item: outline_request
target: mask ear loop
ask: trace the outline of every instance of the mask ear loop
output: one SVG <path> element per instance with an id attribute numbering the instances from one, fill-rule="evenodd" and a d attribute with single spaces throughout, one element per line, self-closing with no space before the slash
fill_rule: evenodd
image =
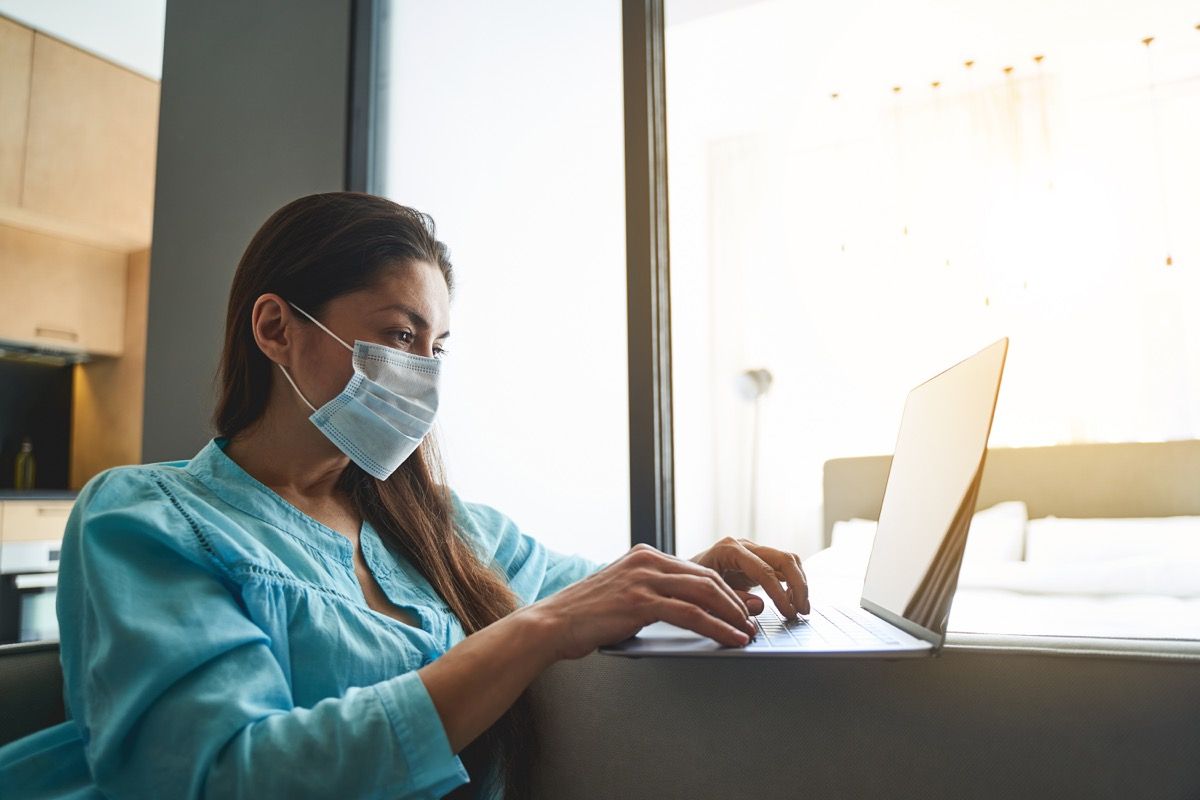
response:
<path id="1" fill-rule="evenodd" d="M 291 302 L 287 301 L 290 306 L 302 314 L 337 341 L 353 353 L 354 348 L 348 344 L 330 330 L 323 324 L 310 314 Z M 286 368 L 282 364 L 278 364 L 285 377 L 296 393 L 305 404 L 315 413 L 317 409 L 304 395 L 300 390 Z"/>
<path id="2" fill-rule="evenodd" d="M 299 389 L 297 385 L 287 370 L 282 364 L 278 364 L 285 377 L 296 393 L 300 398 L 314 413 L 317 411 L 316 407 L 311 404 Z"/>
<path id="3" fill-rule="evenodd" d="M 339 337 L 323 324 L 310 314 L 289 301 L 288 304 L 298 311 L 349 350 L 353 352 L 354 348 Z"/>

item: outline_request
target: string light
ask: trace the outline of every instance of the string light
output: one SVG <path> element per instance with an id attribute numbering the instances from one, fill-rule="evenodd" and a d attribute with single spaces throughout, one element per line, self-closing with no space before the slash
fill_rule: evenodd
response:
<path id="1" fill-rule="evenodd" d="M 905 156 L 904 151 L 904 131 L 902 121 L 902 108 L 899 102 L 899 96 L 903 90 L 901 85 L 893 85 L 891 90 L 895 99 L 894 108 L 896 132 L 897 177 L 897 202 L 902 220 L 902 235 L 906 238 L 909 234 L 909 229 L 907 223 L 907 204 L 904 191 L 906 185 L 904 171 Z"/>
<path id="2" fill-rule="evenodd" d="M 1055 188 L 1054 173 L 1054 162 L 1051 138 L 1045 76 L 1042 66 L 1044 54 L 1036 54 L 1032 58 L 1035 64 L 1036 72 L 1036 80 L 1039 102 L 1039 112 L 1041 124 L 1042 143 L 1046 161 L 1046 190 L 1051 193 Z M 1028 290 L 1029 284 L 1027 276 L 1023 281 L 1022 290 Z"/>
<path id="3" fill-rule="evenodd" d="M 945 131 L 945 126 L 943 117 L 942 102 L 942 94 L 939 90 L 941 86 L 941 80 L 933 80 L 930 84 L 934 94 L 934 102 L 935 116 L 939 131 Z M 947 257 L 944 260 L 944 267 L 950 267 L 950 258 Z"/>
<path id="4" fill-rule="evenodd" d="M 1163 162 L 1161 128 L 1158 106 L 1156 99 L 1157 87 L 1151 46 L 1155 40 L 1155 36 L 1148 36 L 1140 39 L 1146 51 L 1147 71 L 1149 83 L 1149 99 L 1154 155 L 1159 187 L 1160 206 L 1163 228 L 1163 239 L 1166 251 L 1165 265 L 1170 268 L 1173 264 L 1170 229 L 1167 204 L 1165 171 Z"/>
<path id="5" fill-rule="evenodd" d="M 844 104 L 839 104 L 839 110 L 837 113 L 839 117 L 838 123 L 840 129 L 837 134 L 839 141 L 844 141 L 848 138 L 845 116 Z M 843 220 L 842 227 L 843 229 L 841 238 L 840 251 L 844 256 L 847 250 L 845 230 L 848 223 Z M 840 92 L 834 91 L 830 93 L 830 99 L 836 103 L 840 97 Z"/>
<path id="6" fill-rule="evenodd" d="M 1048 106 L 1046 94 L 1045 77 L 1042 67 L 1044 55 L 1039 54 L 1032 57 L 1036 66 L 1039 101 L 1039 107 L 1044 146 L 1047 157 L 1047 189 L 1054 190 L 1054 164 L 1052 153 Z"/>

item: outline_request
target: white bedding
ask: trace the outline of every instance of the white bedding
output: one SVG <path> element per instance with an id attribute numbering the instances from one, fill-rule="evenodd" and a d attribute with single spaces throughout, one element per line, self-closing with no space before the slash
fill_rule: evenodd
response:
<path id="1" fill-rule="evenodd" d="M 959 632 L 1108 637 L 1200 639 L 1200 517 L 1110 520 L 1025 519 L 1024 503 L 1004 503 L 976 514 L 968 539 L 968 547 L 948 627 Z M 855 602 L 860 594 L 876 522 L 854 520 L 835 524 L 832 546 L 804 560 L 812 596 L 816 602 Z"/>

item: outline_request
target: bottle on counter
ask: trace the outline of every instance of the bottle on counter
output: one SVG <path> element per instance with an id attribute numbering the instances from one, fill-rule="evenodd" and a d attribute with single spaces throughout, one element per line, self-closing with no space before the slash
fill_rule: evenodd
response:
<path id="1" fill-rule="evenodd" d="M 15 486 L 16 490 L 31 490 L 35 487 L 36 471 L 36 462 L 30 437 L 24 437 L 21 442 L 20 448 L 16 457 L 14 474 Z"/>

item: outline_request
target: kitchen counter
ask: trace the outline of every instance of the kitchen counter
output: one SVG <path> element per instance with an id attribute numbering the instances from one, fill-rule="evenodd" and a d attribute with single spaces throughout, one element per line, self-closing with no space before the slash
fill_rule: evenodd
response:
<path id="1" fill-rule="evenodd" d="M 64 490 L 42 489 L 28 490 L 0 489 L 0 501 L 11 501 L 30 500 L 35 501 L 58 500 L 74 500 L 79 493 L 74 490 Z"/>

